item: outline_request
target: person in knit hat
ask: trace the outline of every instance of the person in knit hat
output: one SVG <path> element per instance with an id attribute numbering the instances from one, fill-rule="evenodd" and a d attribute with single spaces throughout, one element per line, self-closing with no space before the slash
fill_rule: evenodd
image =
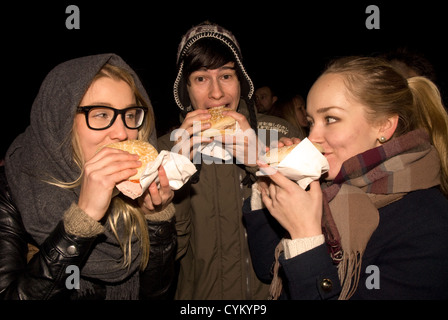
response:
<path id="1" fill-rule="evenodd" d="M 249 253 L 245 230 L 242 220 L 242 203 L 251 193 L 250 184 L 255 180 L 256 164 L 243 161 L 239 161 L 238 152 L 233 152 L 226 146 L 226 150 L 230 150 L 234 160 L 222 162 L 213 160 L 202 154 L 197 165 L 197 176 L 176 193 L 173 202 L 175 206 L 178 235 L 178 256 L 180 263 L 178 282 L 175 299 L 267 299 L 269 285 L 260 281 L 254 273 Z M 253 99 L 254 86 L 243 64 L 240 46 L 232 33 L 221 26 L 206 22 L 192 28 L 183 36 L 178 49 L 177 58 L 178 73 L 174 83 L 174 98 L 181 112 L 182 123 L 179 129 L 187 133 L 188 138 L 198 139 L 199 144 L 211 142 L 209 138 L 202 138 L 196 135 L 195 125 L 210 118 L 207 109 L 219 106 L 225 106 L 231 109 L 227 114 L 236 119 L 241 129 L 248 138 L 249 142 L 244 149 L 257 141 L 257 134 L 263 129 L 268 137 L 295 137 L 296 133 L 291 125 L 282 119 L 275 117 L 260 119 L 256 112 Z M 158 144 L 161 149 L 171 150 L 180 143 L 175 134 L 159 137 Z M 192 159 L 194 153 L 198 154 L 194 148 L 198 143 L 188 144 L 192 151 Z M 201 132 L 209 127 L 207 123 L 199 126 Z M 264 145 L 260 144 L 258 150 L 263 152 Z M 242 146 L 236 146 L 234 150 L 238 150 Z"/>

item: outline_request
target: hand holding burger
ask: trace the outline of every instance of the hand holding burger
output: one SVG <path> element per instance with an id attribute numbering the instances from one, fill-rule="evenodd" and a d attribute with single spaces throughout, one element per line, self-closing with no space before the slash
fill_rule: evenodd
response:
<path id="1" fill-rule="evenodd" d="M 265 158 L 266 163 L 258 162 L 261 170 L 268 174 L 262 176 L 258 182 L 259 191 L 261 192 L 261 199 L 271 214 L 288 232 L 291 239 L 311 237 L 321 234 L 320 225 L 322 213 L 322 193 L 318 179 L 322 173 L 328 171 L 328 163 L 325 158 L 321 154 L 325 152 L 323 148 L 320 144 L 314 143 L 305 138 L 302 142 L 294 141 L 295 143 L 287 145 L 268 151 Z M 294 155 L 285 162 L 292 167 L 283 167 L 275 169 L 272 167 L 276 167 L 297 147 Z M 285 175 L 287 172 L 293 175 Z M 293 171 L 297 173 L 294 177 Z"/>
<path id="2" fill-rule="evenodd" d="M 125 151 L 139 156 L 139 160 L 142 164 L 136 174 L 121 182 L 116 185 L 117 189 L 121 191 L 125 195 L 133 199 L 139 197 L 139 202 L 144 210 L 150 212 L 156 210 L 163 210 L 167 204 L 171 202 L 174 194 L 169 185 L 169 181 L 164 169 L 161 165 L 158 170 L 158 173 L 160 188 L 158 188 L 156 182 L 152 182 L 142 196 L 142 189 L 140 183 L 140 179 L 148 164 L 156 159 L 158 155 L 157 150 L 152 145 L 147 142 L 139 140 L 128 140 L 106 145 L 106 147 Z"/>
<path id="3" fill-rule="evenodd" d="M 212 137 L 215 143 L 225 149 L 228 154 L 235 158 L 237 163 L 245 164 L 247 166 L 256 166 L 259 150 L 266 148 L 263 141 L 261 146 L 256 133 L 251 127 L 246 117 L 242 114 L 223 106 L 221 107 L 215 107 L 207 110 L 210 114 L 210 119 L 206 121 L 210 124 L 210 128 L 201 133 L 201 137 Z"/>
<path id="4" fill-rule="evenodd" d="M 136 174 L 127 179 L 129 182 L 138 184 L 141 176 L 145 169 L 148 163 L 155 160 L 158 155 L 158 151 L 149 143 L 141 140 L 126 140 L 120 142 L 112 143 L 105 146 L 106 147 L 122 150 L 139 156 L 139 161 L 142 161 L 142 166 L 136 170 L 139 170 Z"/>
<path id="5" fill-rule="evenodd" d="M 142 165 L 137 155 L 111 148 L 103 148 L 96 152 L 91 158 L 87 160 L 83 166 L 83 172 L 80 183 L 80 192 L 78 202 L 78 206 L 89 216 L 98 221 L 103 218 L 109 207 L 116 185 L 121 182 L 136 174 L 138 169 Z"/>

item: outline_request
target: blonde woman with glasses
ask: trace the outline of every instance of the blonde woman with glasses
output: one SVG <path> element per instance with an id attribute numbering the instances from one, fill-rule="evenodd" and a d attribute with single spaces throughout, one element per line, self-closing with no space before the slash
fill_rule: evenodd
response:
<path id="1" fill-rule="evenodd" d="M 103 54 L 74 59 L 58 65 L 47 76 L 32 107 L 30 125 L 25 132 L 17 137 L 8 150 L 0 178 L 0 297 L 7 299 L 167 299 L 174 276 L 174 259 L 177 241 L 174 221 L 173 192 L 170 188 L 163 167 L 159 167 L 160 189 L 153 183 L 143 195 L 134 201 L 117 192 L 114 185 L 134 175 L 141 164 L 137 156 L 120 150 L 102 147 L 110 143 L 134 139 L 145 140 L 156 146 L 153 111 L 147 94 L 135 72 L 118 56 L 113 54 Z"/>

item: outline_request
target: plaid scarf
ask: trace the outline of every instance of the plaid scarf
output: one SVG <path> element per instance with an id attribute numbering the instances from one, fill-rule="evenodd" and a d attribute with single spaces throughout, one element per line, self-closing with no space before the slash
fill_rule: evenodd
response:
<path id="1" fill-rule="evenodd" d="M 342 289 L 339 299 L 349 299 L 357 289 L 359 279 L 363 253 L 369 240 L 379 223 L 379 214 L 378 209 L 400 199 L 409 192 L 433 187 L 440 184 L 440 160 L 437 150 L 430 144 L 430 139 L 426 131 L 419 129 L 393 139 L 378 147 L 357 155 L 344 162 L 339 173 L 329 186 L 323 188 L 323 207 L 322 228 L 332 259 L 337 266 Z M 274 277 L 270 289 L 271 299 L 277 299 L 280 295 L 282 288 L 281 280 L 278 273 L 280 266 L 278 259 L 283 249 L 280 241 L 275 253 Z"/>

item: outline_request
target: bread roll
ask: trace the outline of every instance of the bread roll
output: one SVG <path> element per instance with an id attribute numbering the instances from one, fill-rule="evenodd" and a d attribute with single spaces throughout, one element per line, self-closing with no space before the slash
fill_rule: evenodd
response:
<path id="1" fill-rule="evenodd" d="M 267 164 L 274 166 L 278 165 L 298 144 L 291 144 L 293 145 L 285 146 L 278 148 L 272 149 L 267 152 L 265 156 Z M 325 153 L 323 148 L 320 144 L 312 142 L 312 143 L 321 153 Z"/>
<path id="2" fill-rule="evenodd" d="M 325 153 L 324 149 L 321 144 L 313 142 L 312 143 L 314 146 L 315 147 L 317 148 L 319 152 L 323 154 Z"/>
<path id="3" fill-rule="evenodd" d="M 216 107 L 208 109 L 208 111 L 211 115 L 211 118 L 209 120 L 203 121 L 203 123 L 210 122 L 211 126 L 210 128 L 202 132 L 201 135 L 203 137 L 211 137 L 223 135 L 226 133 L 231 134 L 235 131 L 236 120 L 229 116 L 225 116 L 221 113 L 224 111 L 231 111 L 231 109 L 227 107 L 222 106 L 220 107 Z"/>
<path id="4" fill-rule="evenodd" d="M 145 141 L 139 140 L 127 140 L 124 141 L 113 143 L 107 145 L 104 147 L 109 147 L 126 151 L 132 154 L 137 154 L 140 158 L 138 160 L 142 162 L 142 166 L 138 170 L 137 174 L 134 175 L 127 180 L 137 183 L 139 183 L 140 178 L 148 163 L 155 160 L 158 155 L 157 150 L 149 143 Z"/>
<path id="5" fill-rule="evenodd" d="M 298 144 L 293 144 L 288 146 L 284 146 L 280 148 L 274 148 L 268 151 L 265 156 L 267 164 L 274 166 L 278 165 Z"/>

